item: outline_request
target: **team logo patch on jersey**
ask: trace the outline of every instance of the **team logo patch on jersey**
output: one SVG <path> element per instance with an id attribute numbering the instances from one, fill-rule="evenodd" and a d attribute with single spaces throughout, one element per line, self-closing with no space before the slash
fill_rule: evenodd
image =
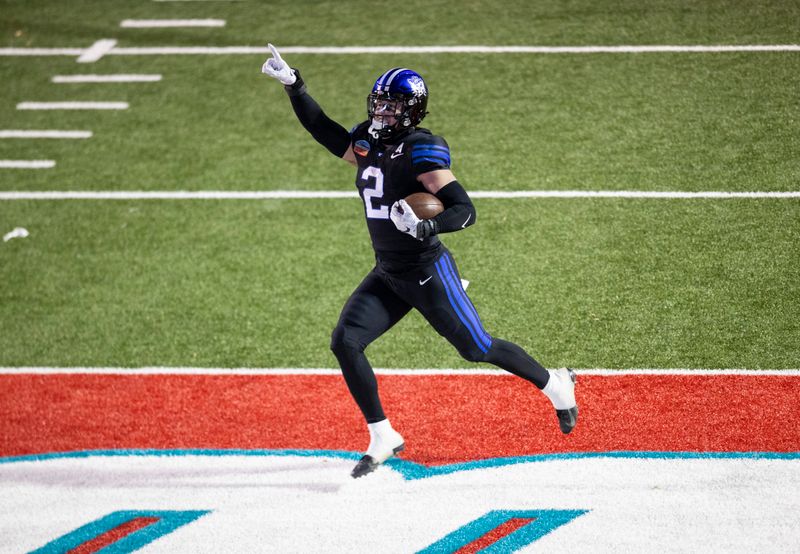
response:
<path id="1" fill-rule="evenodd" d="M 353 149 L 355 153 L 361 156 L 367 156 L 369 152 L 371 147 L 368 141 L 362 140 L 358 140 L 355 144 Z"/>

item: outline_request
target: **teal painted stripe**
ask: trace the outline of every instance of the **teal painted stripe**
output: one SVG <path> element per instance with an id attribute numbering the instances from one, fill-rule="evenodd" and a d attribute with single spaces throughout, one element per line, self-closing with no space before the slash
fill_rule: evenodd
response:
<path id="1" fill-rule="evenodd" d="M 144 517 L 157 519 L 158 521 L 135 531 L 100 550 L 104 554 L 127 554 L 135 551 L 182 526 L 188 524 L 211 511 L 205 510 L 194 510 L 190 511 L 122 511 L 114 512 L 81 527 L 65 535 L 30 553 L 31 554 L 58 554 L 70 551 L 131 520 Z"/>
<path id="2" fill-rule="evenodd" d="M 420 551 L 416 554 L 435 554 L 455 552 L 486 535 L 501 525 L 513 518 L 530 518 L 535 520 L 529 523 L 481 550 L 485 554 L 500 554 L 514 552 L 529 545 L 559 527 L 588 512 L 588 510 L 494 510 L 454 531 L 435 543 Z"/>
<path id="3" fill-rule="evenodd" d="M 800 452 L 681 452 L 659 451 L 611 451 L 599 452 L 554 453 L 502 458 L 494 458 L 437 466 L 427 466 L 398 458 L 392 458 L 383 464 L 396 471 L 408 480 L 415 480 L 458 472 L 520 464 L 567 460 L 590 459 L 663 459 L 671 460 L 694 459 L 709 459 L 800 460 Z M 0 457 L 0 464 L 75 458 L 148 456 L 165 457 L 198 456 L 260 456 L 283 457 L 291 456 L 310 457 L 326 457 L 357 461 L 363 454 L 355 452 L 332 450 L 308 450 L 296 449 L 274 450 L 214 449 L 177 449 L 169 450 L 147 449 L 116 449 L 114 450 L 93 450 L 47 453 L 6 457 Z"/>

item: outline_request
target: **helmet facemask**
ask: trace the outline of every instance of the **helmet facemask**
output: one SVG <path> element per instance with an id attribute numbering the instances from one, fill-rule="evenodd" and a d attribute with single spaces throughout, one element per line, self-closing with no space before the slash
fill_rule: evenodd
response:
<path id="1" fill-rule="evenodd" d="M 389 93 L 379 92 L 372 92 L 367 99 L 367 106 L 368 116 L 371 122 L 370 130 L 376 132 L 379 138 L 386 139 L 395 135 L 401 130 L 411 126 L 411 121 L 406 104 L 405 98 L 398 98 L 399 95 L 393 95 Z"/>
<path id="2" fill-rule="evenodd" d="M 369 130 L 372 137 L 386 140 L 397 136 L 407 130 L 419 124 L 426 114 L 427 98 L 427 89 L 423 80 L 417 73 L 407 69 L 397 68 L 387 72 L 378 80 L 367 98 L 367 110 L 371 125 Z"/>

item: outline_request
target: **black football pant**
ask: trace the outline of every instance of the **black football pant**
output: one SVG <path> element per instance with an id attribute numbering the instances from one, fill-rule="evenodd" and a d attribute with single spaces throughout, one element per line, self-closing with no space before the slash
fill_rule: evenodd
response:
<path id="1" fill-rule="evenodd" d="M 417 309 L 434 328 L 453 345 L 465 360 L 476 362 L 488 362 L 532 382 L 541 389 L 546 385 L 550 375 L 541 365 L 517 345 L 491 336 L 486 332 L 476 311 L 461 284 L 457 268 L 449 252 L 445 250 L 435 262 L 421 270 L 400 275 L 387 273 L 376 267 L 366 277 L 346 302 L 332 336 L 331 348 L 338 360 L 348 387 L 369 424 L 386 419 L 378 395 L 376 376 L 364 353 L 367 346 L 388 330 L 413 308 Z"/>

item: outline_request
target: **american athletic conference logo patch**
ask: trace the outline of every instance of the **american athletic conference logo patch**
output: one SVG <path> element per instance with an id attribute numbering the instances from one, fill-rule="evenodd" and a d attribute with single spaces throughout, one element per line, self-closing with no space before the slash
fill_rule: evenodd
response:
<path id="1" fill-rule="evenodd" d="M 370 142 L 363 140 L 357 140 L 353 146 L 354 153 L 360 156 L 364 157 L 368 155 L 370 151 L 371 147 Z"/>

